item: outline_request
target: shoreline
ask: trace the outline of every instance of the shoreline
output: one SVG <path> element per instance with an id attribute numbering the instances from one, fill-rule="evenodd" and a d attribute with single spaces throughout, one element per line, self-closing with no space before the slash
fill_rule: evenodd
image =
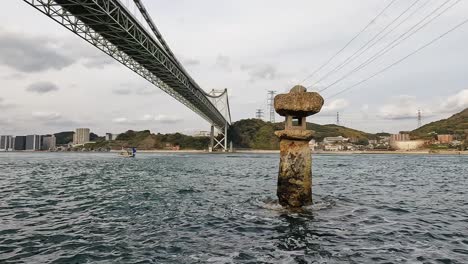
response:
<path id="1" fill-rule="evenodd" d="M 312 151 L 312 155 L 380 155 L 378 154 L 387 155 L 458 155 L 468 155 L 468 151 L 444 151 L 432 152 L 429 150 L 420 150 L 416 151 Z M 232 152 L 209 152 L 205 150 L 138 150 L 137 153 L 150 154 L 278 154 L 281 152 L 278 150 L 247 150 L 245 149 Z M 75 151 L 59 151 L 55 152 L 43 151 L 0 151 L 0 153 L 46 153 L 79 153 L 83 154 L 90 153 L 110 153 L 114 154 L 120 152 L 117 150 L 112 150 L 108 152 L 97 152 L 91 151 L 87 152 Z"/>

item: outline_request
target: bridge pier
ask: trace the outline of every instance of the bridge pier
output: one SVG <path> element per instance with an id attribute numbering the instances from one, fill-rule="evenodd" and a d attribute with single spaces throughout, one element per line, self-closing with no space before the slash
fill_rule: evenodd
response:
<path id="1" fill-rule="evenodd" d="M 215 151 L 218 147 L 222 149 L 223 152 L 228 152 L 228 145 L 227 136 L 228 124 L 226 123 L 224 127 L 220 129 L 218 129 L 218 135 L 222 135 L 222 138 L 218 140 L 214 135 L 214 131 L 215 127 L 213 125 L 211 126 L 210 135 L 210 141 L 209 152 L 211 152 Z"/>
<path id="2" fill-rule="evenodd" d="M 214 148 L 214 127 L 215 126 L 211 125 L 210 134 L 210 141 L 209 152 L 212 152 Z"/>

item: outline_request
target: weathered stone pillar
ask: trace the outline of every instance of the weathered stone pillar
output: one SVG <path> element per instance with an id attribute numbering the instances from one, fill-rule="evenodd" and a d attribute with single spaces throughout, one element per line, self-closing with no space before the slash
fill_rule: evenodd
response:
<path id="1" fill-rule="evenodd" d="M 309 143 L 313 136 L 314 132 L 306 129 L 306 117 L 318 113 L 321 109 L 324 102 L 323 98 L 318 93 L 312 92 L 308 92 L 305 87 L 298 85 L 291 89 L 288 94 L 280 94 L 275 97 L 274 102 L 275 109 L 278 114 L 286 118 L 284 130 L 274 132 L 280 139 L 280 164 L 278 177 L 277 196 L 281 205 L 287 207 L 299 207 L 312 204 L 312 161 Z"/>

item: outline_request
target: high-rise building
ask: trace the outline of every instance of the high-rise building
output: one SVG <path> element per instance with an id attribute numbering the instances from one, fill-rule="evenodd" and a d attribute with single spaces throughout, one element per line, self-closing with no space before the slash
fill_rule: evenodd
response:
<path id="1" fill-rule="evenodd" d="M 41 136 L 37 135 L 27 135 L 26 138 L 26 145 L 25 150 L 32 151 L 36 151 L 41 150 Z"/>
<path id="2" fill-rule="evenodd" d="M 53 135 L 49 136 L 44 136 L 43 139 L 42 149 L 45 150 L 55 150 L 56 148 L 56 137 Z"/>
<path id="3" fill-rule="evenodd" d="M 90 129 L 88 128 L 77 128 L 75 134 L 74 132 L 73 140 L 73 144 L 84 144 L 90 142 Z"/>
<path id="4" fill-rule="evenodd" d="M 0 151 L 8 151 L 12 149 L 13 139 L 14 141 L 13 136 L 7 135 L 4 135 L 0 136 Z"/>
<path id="5" fill-rule="evenodd" d="M 16 136 L 14 142 L 14 150 L 17 151 L 21 151 L 26 150 L 26 136 Z"/>
<path id="6" fill-rule="evenodd" d="M 14 149 L 15 141 L 16 137 L 14 136 L 13 135 L 10 139 L 9 147 L 8 151 L 13 151 Z"/>

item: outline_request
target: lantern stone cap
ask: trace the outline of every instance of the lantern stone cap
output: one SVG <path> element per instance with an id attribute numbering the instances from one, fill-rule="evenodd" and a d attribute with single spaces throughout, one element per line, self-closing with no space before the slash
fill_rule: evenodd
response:
<path id="1" fill-rule="evenodd" d="M 279 130 L 281 131 L 276 131 L 274 132 L 277 137 L 281 139 L 297 140 L 304 141 L 310 141 L 313 137 L 315 133 L 315 131 L 309 130 Z"/>
<path id="2" fill-rule="evenodd" d="M 314 92 L 307 92 L 307 90 L 304 86 L 296 85 L 291 89 L 289 93 L 285 94 L 280 94 L 274 97 L 274 106 L 277 113 L 282 116 L 291 116 L 300 117 L 309 116 L 318 113 L 321 109 L 324 103 L 324 99 L 318 93 Z"/>

